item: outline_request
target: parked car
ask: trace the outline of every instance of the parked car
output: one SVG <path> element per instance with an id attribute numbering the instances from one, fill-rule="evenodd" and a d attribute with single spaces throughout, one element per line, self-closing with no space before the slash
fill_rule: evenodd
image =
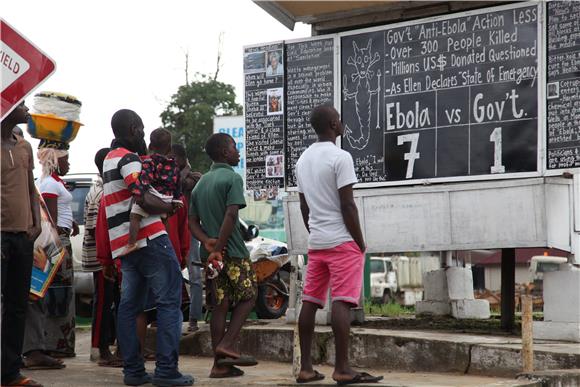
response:
<path id="1" fill-rule="evenodd" d="M 84 232 L 84 209 L 85 197 L 98 174 L 69 174 L 63 178 L 73 196 L 73 217 L 79 225 L 80 234 L 70 239 L 73 251 L 74 275 L 74 282 L 77 312 L 79 316 L 87 317 L 91 315 L 91 307 L 93 292 L 93 280 L 92 273 L 83 271 L 82 266 L 82 247 Z M 289 296 L 288 292 L 289 284 L 289 275 L 291 268 L 287 254 L 272 258 L 280 265 L 279 270 L 272 275 L 267 281 L 259 286 L 258 297 L 256 301 L 255 312 L 259 318 L 268 319 L 275 319 L 284 315 L 288 307 Z M 251 254 L 259 248 L 263 251 L 274 250 L 278 247 L 286 248 L 286 244 L 269 238 L 260 237 L 258 228 L 254 225 L 248 225 L 240 219 L 243 234 L 245 238 L 247 247 Z M 185 268 L 183 274 L 185 281 L 189 277 Z M 303 257 L 299 258 L 299 265 L 303 263 Z M 261 257 L 253 254 L 255 261 Z M 187 316 L 187 310 L 183 314 Z"/>

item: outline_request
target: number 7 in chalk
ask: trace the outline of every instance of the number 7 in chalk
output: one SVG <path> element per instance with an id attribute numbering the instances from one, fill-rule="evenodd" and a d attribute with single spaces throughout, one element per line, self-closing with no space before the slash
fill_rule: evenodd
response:
<path id="1" fill-rule="evenodd" d="M 410 152 L 404 154 L 404 159 L 409 161 L 408 162 L 406 174 L 406 178 L 408 179 L 413 177 L 413 171 L 415 160 L 420 158 L 420 154 L 417 150 L 418 143 L 419 137 L 419 133 L 414 133 L 410 134 L 400 135 L 397 138 L 397 145 L 401 145 L 406 142 L 411 142 Z"/>

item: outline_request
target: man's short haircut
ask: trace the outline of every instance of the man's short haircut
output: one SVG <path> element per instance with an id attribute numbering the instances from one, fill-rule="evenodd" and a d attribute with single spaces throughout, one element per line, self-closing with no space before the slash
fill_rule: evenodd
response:
<path id="1" fill-rule="evenodd" d="M 172 137 L 171 132 L 164 128 L 157 128 L 151 132 L 150 139 L 150 147 L 156 150 L 163 150 L 167 149 L 171 147 Z"/>
<path id="2" fill-rule="evenodd" d="M 205 146 L 205 150 L 209 157 L 214 161 L 220 159 L 221 155 L 221 151 L 229 145 L 230 141 L 234 141 L 232 137 L 225 133 L 216 133 L 211 135 L 206 142 Z"/>
<path id="3" fill-rule="evenodd" d="M 330 123 L 337 114 L 336 110 L 334 108 L 331 104 L 324 104 L 318 106 L 313 109 L 310 116 L 310 123 L 313 128 L 317 134 L 324 133 L 330 127 Z"/>
<path id="4" fill-rule="evenodd" d="M 185 148 L 182 144 L 178 143 L 173 143 L 172 146 L 172 152 L 175 156 L 180 158 L 187 159 L 187 153 Z"/>
<path id="5" fill-rule="evenodd" d="M 134 111 L 127 109 L 122 109 L 114 113 L 111 120 L 111 125 L 114 134 L 116 138 L 124 138 L 128 136 L 131 128 L 139 125 L 143 125 L 141 118 Z"/>
<path id="6" fill-rule="evenodd" d="M 103 174 L 103 170 L 104 158 L 105 160 L 107 154 L 110 152 L 110 148 L 100 148 L 95 155 L 94 161 L 96 166 L 98 169 L 100 174 L 102 175 Z"/>

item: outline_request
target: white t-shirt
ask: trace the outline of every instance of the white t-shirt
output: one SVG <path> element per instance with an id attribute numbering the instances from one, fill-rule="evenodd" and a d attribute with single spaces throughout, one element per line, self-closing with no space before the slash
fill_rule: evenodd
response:
<path id="1" fill-rule="evenodd" d="M 58 219 L 56 221 L 57 226 L 72 229 L 73 221 L 72 202 L 73 196 L 66 188 L 62 180 L 57 177 L 56 179 L 52 176 L 46 176 L 48 177 L 38 179 L 38 188 L 43 197 L 50 197 L 57 198 Z"/>
<path id="2" fill-rule="evenodd" d="M 351 155 L 330 142 L 316 142 L 309 147 L 300 157 L 296 165 L 297 182 L 299 192 L 304 194 L 309 210 L 309 226 L 310 230 L 309 249 L 326 249 L 335 247 L 345 242 L 354 240 L 344 224 L 340 203 L 339 189 L 348 185 L 358 183 Z"/>

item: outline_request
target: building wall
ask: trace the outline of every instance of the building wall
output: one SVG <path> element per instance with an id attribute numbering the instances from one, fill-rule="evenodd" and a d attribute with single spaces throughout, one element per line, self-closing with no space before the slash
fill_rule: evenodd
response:
<path id="1" fill-rule="evenodd" d="M 501 291 L 501 267 L 497 265 L 485 267 L 485 289 L 493 291 Z M 517 265 L 515 271 L 515 283 L 519 284 L 530 283 L 529 265 Z"/>

